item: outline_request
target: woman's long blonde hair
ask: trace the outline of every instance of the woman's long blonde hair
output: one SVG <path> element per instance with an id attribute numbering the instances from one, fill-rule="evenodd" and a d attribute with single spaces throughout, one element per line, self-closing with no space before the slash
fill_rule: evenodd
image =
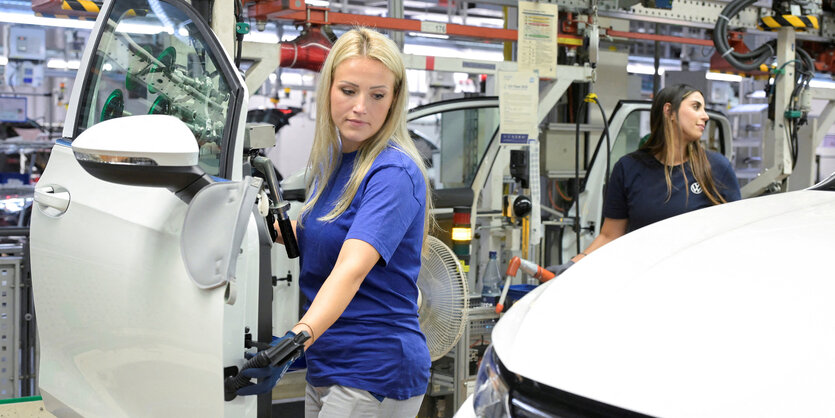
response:
<path id="1" fill-rule="evenodd" d="M 695 88 L 684 84 L 678 84 L 661 89 L 656 95 L 650 111 L 650 121 L 651 133 L 649 138 L 641 148 L 647 150 L 652 156 L 661 156 L 664 162 L 675 161 L 679 158 L 686 157 L 696 181 L 700 184 L 707 198 L 714 204 L 726 203 L 726 199 L 719 192 L 711 171 L 711 166 L 700 140 L 690 142 L 687 146 L 684 156 L 678 156 L 679 144 L 683 140 L 680 126 L 665 114 L 664 107 L 668 102 L 671 106 L 671 112 L 677 116 L 683 100 L 694 93 L 703 94 Z M 664 170 L 667 189 L 667 199 L 671 198 L 672 190 L 671 174 L 673 167 L 665 163 Z M 683 175 L 687 192 L 689 196 L 689 186 L 687 177 Z M 684 163 L 680 167 L 684 175 Z"/>
<path id="2" fill-rule="evenodd" d="M 313 145 L 307 169 L 314 174 L 307 176 L 307 192 L 310 196 L 303 207 L 301 221 L 308 214 L 321 196 L 335 170 L 340 164 L 342 153 L 336 127 L 331 116 L 330 90 L 332 86 L 335 69 L 346 60 L 357 57 L 369 58 L 379 61 L 394 74 L 394 96 L 387 116 L 379 131 L 360 145 L 352 173 L 333 209 L 318 220 L 328 222 L 337 218 L 350 206 L 362 181 L 369 171 L 373 162 L 382 151 L 391 145 L 414 161 L 422 173 L 426 187 L 424 222 L 424 243 L 427 234 L 434 223 L 431 214 L 432 204 L 430 184 L 424 163 L 407 130 L 406 119 L 408 100 L 408 87 L 405 67 L 399 49 L 394 42 L 374 30 L 359 27 L 344 33 L 333 46 L 322 67 L 316 93 L 316 122 Z"/>

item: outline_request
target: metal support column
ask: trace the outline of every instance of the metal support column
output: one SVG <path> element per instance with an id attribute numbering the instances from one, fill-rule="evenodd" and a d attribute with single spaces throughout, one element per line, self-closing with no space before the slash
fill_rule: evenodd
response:
<path id="1" fill-rule="evenodd" d="M 660 63 L 660 43 L 656 40 L 654 43 L 654 59 L 653 90 L 653 95 L 657 94 L 661 88 Z M 656 35 L 659 35 L 660 25 L 659 23 L 655 23 L 654 28 Z"/>
<path id="2" fill-rule="evenodd" d="M 215 1 L 213 4 L 211 28 L 216 35 L 226 52 L 230 61 L 234 61 L 235 49 L 235 43 L 236 23 L 234 15 L 234 3 L 231 1 Z"/>
<path id="3" fill-rule="evenodd" d="M 401 19 L 404 18 L 404 9 L 403 0 L 388 0 L 388 8 L 390 16 L 389 17 Z M 394 31 L 389 31 L 389 35 L 392 40 L 397 44 L 401 52 L 403 52 L 404 44 L 404 32 L 402 31 L 392 30 Z"/>
<path id="4" fill-rule="evenodd" d="M 469 378 L 469 347 L 470 325 L 469 320 L 455 348 L 455 352 L 453 376 L 453 402 L 454 410 L 458 410 L 467 397 L 466 383 Z"/>
<path id="5" fill-rule="evenodd" d="M 785 64 L 795 59 L 795 32 L 793 28 L 781 28 L 778 33 L 777 54 L 777 66 L 785 70 L 784 74 L 777 76 L 774 86 L 774 121 L 770 122 L 768 132 L 764 140 L 763 163 L 764 171 L 756 178 L 742 187 L 741 193 L 743 198 L 757 196 L 768 190 L 774 191 L 785 190 L 782 183 L 792 173 L 792 164 L 786 128 L 785 113 L 795 82 L 795 63 Z"/>
<path id="6" fill-rule="evenodd" d="M 256 93 L 264 82 L 268 79 L 269 75 L 279 68 L 279 63 L 280 45 L 254 42 L 244 42 L 242 48 L 242 57 L 253 62 L 246 71 L 245 80 L 249 94 L 252 95 Z"/>
<path id="7" fill-rule="evenodd" d="M 835 121 L 835 90 L 822 88 L 816 89 L 812 88 L 810 93 L 813 99 L 822 100 L 827 100 L 826 105 L 817 118 L 811 119 L 810 126 L 802 128 L 798 143 L 798 153 L 797 164 L 789 179 L 789 190 L 799 190 L 814 185 L 817 179 L 816 160 L 817 149 Z"/>
<path id="8" fill-rule="evenodd" d="M 774 143 L 774 162 L 779 172 L 779 178 L 775 181 L 780 181 L 791 174 L 793 166 L 788 136 L 786 130 L 786 119 L 784 114 L 790 103 L 791 94 L 795 86 L 795 70 L 796 64 L 789 64 L 784 66 L 785 72 L 775 83 L 775 89 L 776 93 L 775 100 Z M 778 34 L 777 59 L 778 67 L 795 59 L 795 45 L 796 33 L 793 28 L 781 28 Z"/>

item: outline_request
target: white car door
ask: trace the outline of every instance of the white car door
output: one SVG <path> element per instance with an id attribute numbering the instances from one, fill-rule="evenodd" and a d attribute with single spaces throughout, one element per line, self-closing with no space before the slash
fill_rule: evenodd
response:
<path id="1" fill-rule="evenodd" d="M 218 181 L 242 179 L 242 136 L 247 94 L 243 81 L 209 28 L 190 5 L 181 0 L 109 0 L 104 3 L 88 43 L 75 84 L 62 139 L 54 147 L 48 164 L 38 184 L 31 224 L 32 277 L 41 349 L 39 388 L 47 408 L 58 416 L 237 416 L 254 416 L 256 403 L 252 396 L 224 402 L 223 372 L 242 364 L 246 326 L 256 327 L 257 297 L 250 297 L 258 286 L 249 285 L 259 274 L 257 218 L 250 216 L 237 265 L 237 288 L 225 285 L 204 290 L 191 281 L 181 255 L 181 233 L 188 204 L 167 188 L 149 186 L 161 181 L 152 171 L 126 171 L 124 182 L 102 181 L 84 169 L 74 155 L 72 143 L 87 130 L 106 120 L 110 127 L 145 114 L 168 114 L 184 122 L 199 147 L 199 167 Z M 125 135 L 160 143 L 175 142 L 182 133 L 134 124 L 110 133 L 115 141 Z M 138 157 L 130 161 L 154 166 L 152 159 Z M 166 159 L 164 145 L 158 158 Z"/>

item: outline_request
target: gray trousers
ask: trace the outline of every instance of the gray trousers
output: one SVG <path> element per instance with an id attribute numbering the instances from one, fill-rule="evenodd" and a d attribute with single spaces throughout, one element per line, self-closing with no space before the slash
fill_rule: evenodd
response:
<path id="1" fill-rule="evenodd" d="M 404 400 L 398 400 L 386 398 L 381 402 L 367 391 L 338 385 L 323 387 L 313 387 L 307 383 L 305 401 L 305 418 L 371 417 L 412 418 L 416 417 L 420 408 L 424 395 L 420 395 Z"/>

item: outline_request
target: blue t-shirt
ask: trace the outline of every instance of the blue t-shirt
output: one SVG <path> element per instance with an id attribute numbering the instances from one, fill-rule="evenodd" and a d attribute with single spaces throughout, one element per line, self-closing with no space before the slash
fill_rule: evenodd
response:
<path id="1" fill-rule="evenodd" d="M 713 205 L 704 193 L 700 185 L 696 182 L 689 164 L 685 162 L 684 167 L 687 179 L 686 187 L 680 164 L 672 168 L 671 176 L 672 188 L 671 195 L 668 199 L 663 165 L 646 151 L 638 150 L 619 159 L 613 168 L 607 189 L 603 213 L 604 217 L 615 219 L 628 219 L 627 232 L 632 231 L 661 220 L 691 211 Z M 740 200 L 740 191 L 737 178 L 729 161 L 720 154 L 710 150 L 706 151 L 713 179 L 720 193 L 727 202 Z"/>
<path id="2" fill-rule="evenodd" d="M 355 162 L 356 152 L 343 154 L 341 163 L 314 207 L 303 218 L 297 233 L 300 250 L 300 288 L 307 299 L 306 310 L 333 268 L 343 243 L 346 239 L 359 239 L 373 246 L 381 257 L 363 281 L 356 294 L 338 320 L 306 350 L 307 380 L 313 386 L 340 385 L 365 390 L 377 395 L 402 400 L 425 393 L 429 380 L 430 359 L 426 340 L 419 327 L 417 302 L 418 290 L 416 283 L 420 269 L 424 222 L 426 186 L 421 171 L 407 155 L 390 145 L 376 158 L 352 202 L 345 212 L 331 222 L 322 222 L 316 219 L 331 211 L 349 179 Z"/>

